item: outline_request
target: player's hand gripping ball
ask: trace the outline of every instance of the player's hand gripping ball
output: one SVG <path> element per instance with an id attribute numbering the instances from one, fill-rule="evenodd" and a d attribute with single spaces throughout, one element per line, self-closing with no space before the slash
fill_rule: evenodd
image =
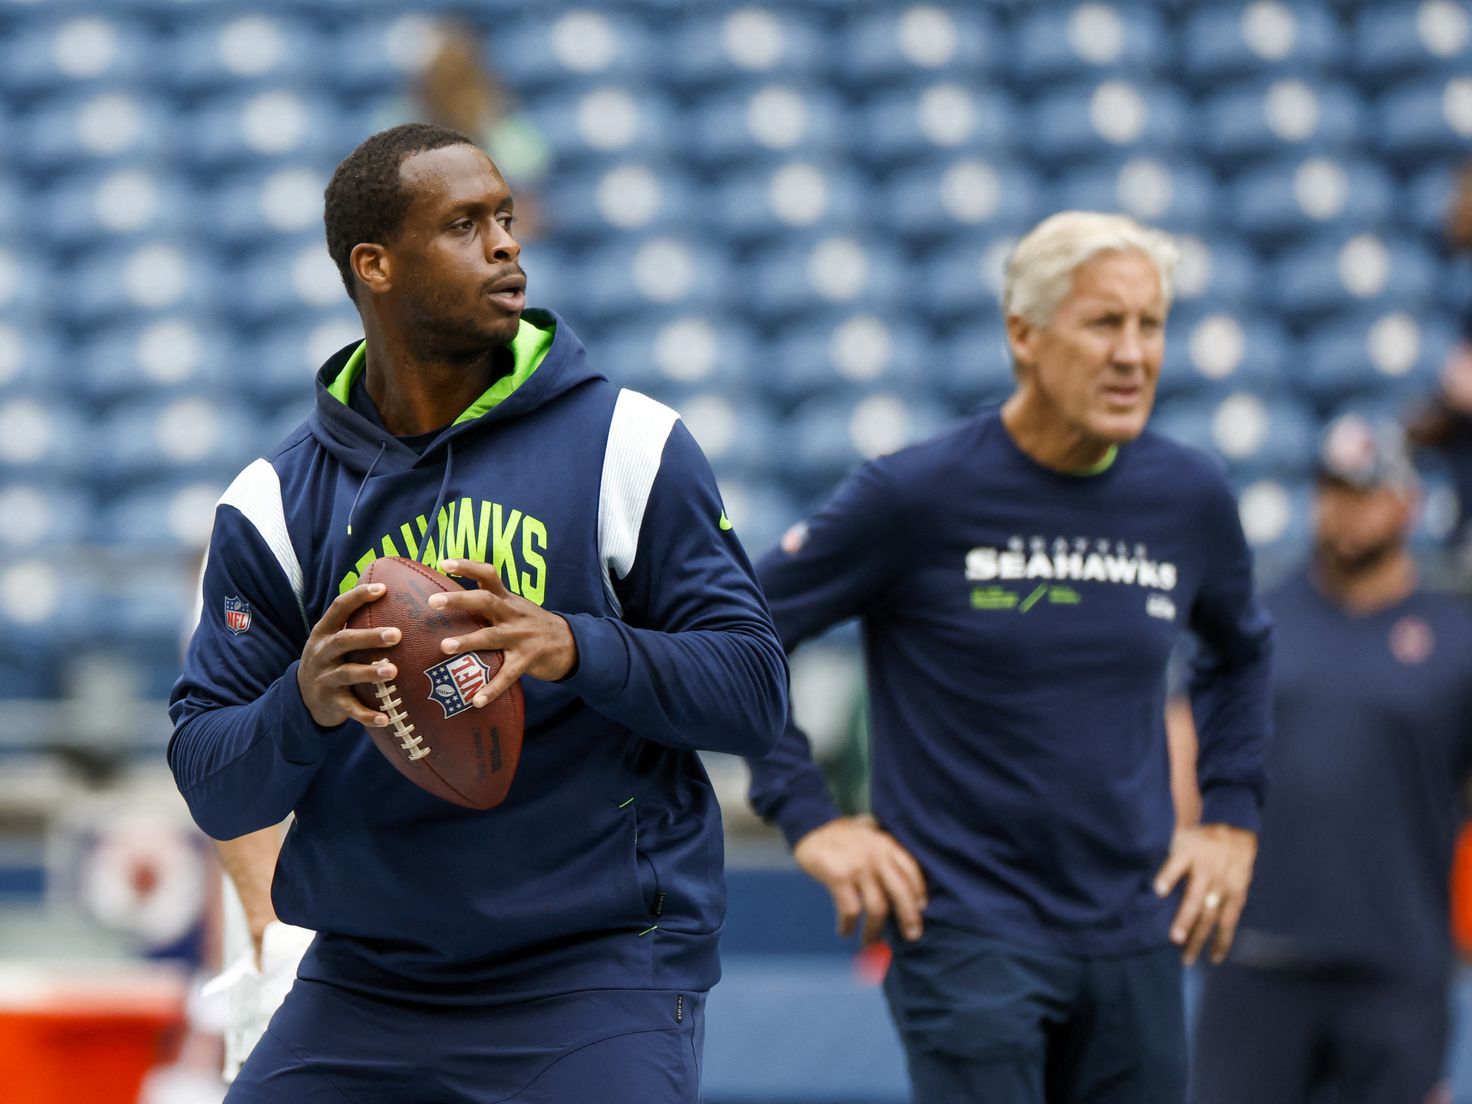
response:
<path id="1" fill-rule="evenodd" d="M 364 705 L 390 717 L 387 728 L 367 727 L 377 747 L 401 773 L 428 792 L 460 806 L 481 810 L 493 808 L 505 799 L 517 767 L 524 734 L 524 699 L 519 681 L 482 709 L 471 706 L 476 693 L 491 682 L 504 661 L 501 651 L 469 651 L 447 657 L 441 648 L 442 639 L 464 636 L 484 626 L 478 619 L 461 611 L 432 609 L 427 602 L 433 594 L 460 589 L 458 583 L 415 561 L 394 557 L 375 560 L 361 576 L 361 583 L 383 583 L 387 591 L 380 600 L 360 606 L 347 621 L 350 629 L 400 628 L 400 642 L 357 653 L 354 661 L 375 664 L 387 659 L 396 669 L 394 680 L 356 685 L 353 691 Z"/>

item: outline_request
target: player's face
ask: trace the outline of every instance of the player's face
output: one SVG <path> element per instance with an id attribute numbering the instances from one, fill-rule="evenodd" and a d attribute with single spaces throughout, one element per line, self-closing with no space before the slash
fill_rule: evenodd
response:
<path id="1" fill-rule="evenodd" d="M 1415 501 L 1413 494 L 1389 486 L 1362 491 L 1336 481 L 1322 481 L 1318 486 L 1315 504 L 1316 538 L 1320 554 L 1330 560 L 1340 571 L 1352 571 L 1372 566 L 1403 545 L 1414 517 Z"/>
<path id="2" fill-rule="evenodd" d="M 1141 434 L 1151 411 L 1164 351 L 1165 305 L 1159 274 L 1150 259 L 1140 252 L 1101 253 L 1075 270 L 1071 291 L 1046 327 L 1033 327 L 1017 318 L 1007 320 L 1013 352 L 1028 381 L 1051 406 L 1070 432 L 1098 441 L 1123 444 Z"/>
<path id="3" fill-rule="evenodd" d="M 475 354 L 491 344 L 505 344 L 515 336 L 525 304 L 525 276 L 519 264 L 520 246 L 512 234 L 513 196 L 492 161 L 480 150 L 470 145 L 455 145 L 418 153 L 404 160 L 400 171 L 402 186 L 413 196 L 399 233 L 388 251 L 392 259 L 395 291 L 402 297 L 403 317 L 429 355 Z"/>

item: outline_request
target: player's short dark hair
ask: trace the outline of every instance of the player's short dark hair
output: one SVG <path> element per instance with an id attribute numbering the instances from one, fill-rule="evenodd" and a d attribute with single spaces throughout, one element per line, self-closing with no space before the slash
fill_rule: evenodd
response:
<path id="1" fill-rule="evenodd" d="M 390 240 L 399 229 L 412 197 L 401 185 L 400 168 L 404 160 L 417 153 L 462 144 L 474 146 L 473 140 L 452 129 L 424 123 L 406 123 L 375 133 L 355 148 L 337 167 L 325 191 L 324 221 L 328 252 L 338 268 L 350 298 L 355 298 L 355 277 L 349 261 L 354 246 L 366 242 L 380 243 Z"/>

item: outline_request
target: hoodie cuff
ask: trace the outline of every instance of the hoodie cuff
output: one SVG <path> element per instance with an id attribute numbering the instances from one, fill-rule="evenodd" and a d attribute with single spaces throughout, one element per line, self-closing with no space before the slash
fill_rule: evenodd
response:
<path id="1" fill-rule="evenodd" d="M 293 661 L 280 678 L 265 693 L 262 700 L 266 702 L 272 731 L 283 759 L 292 764 L 309 765 L 320 759 L 324 751 L 323 738 L 341 732 L 351 721 L 329 728 L 318 725 L 307 708 L 301 694 L 297 676 L 300 661 Z"/>
<path id="2" fill-rule="evenodd" d="M 575 639 L 578 655 L 577 668 L 559 682 L 593 706 L 610 704 L 621 695 L 628 681 L 631 665 L 627 641 L 614 621 L 589 614 L 562 614 Z"/>
<path id="3" fill-rule="evenodd" d="M 1225 824 L 1257 833 L 1260 829 L 1261 812 L 1257 792 L 1249 786 L 1231 783 L 1220 783 L 1205 790 L 1202 795 L 1202 806 L 1201 821 L 1203 825 L 1216 823 Z"/>
<path id="4" fill-rule="evenodd" d="M 770 818 L 783 834 L 790 848 L 795 848 L 798 842 L 812 831 L 843 816 L 826 791 L 826 785 L 821 793 L 800 793 L 784 798 L 770 814 Z"/>

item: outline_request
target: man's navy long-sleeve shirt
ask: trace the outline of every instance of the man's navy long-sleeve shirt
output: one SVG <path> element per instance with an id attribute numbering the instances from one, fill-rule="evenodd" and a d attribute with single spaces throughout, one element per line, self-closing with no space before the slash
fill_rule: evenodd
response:
<path id="1" fill-rule="evenodd" d="M 1232 494 L 1215 460 L 1148 432 L 1091 475 L 1062 474 L 1039 465 L 1020 450 L 993 409 L 934 440 L 866 464 L 757 567 L 787 650 L 840 621 L 860 618 L 869 690 L 873 752 L 872 804 L 877 820 L 919 860 L 930 886 L 927 918 L 1021 945 L 1087 956 L 1130 953 L 1165 943 L 1172 904 L 1155 896 L 1151 880 L 1168 852 L 1174 822 L 1163 720 L 1167 659 L 1183 628 L 1201 638 L 1191 686 L 1201 741 L 1199 765 L 1205 820 L 1256 829 L 1263 797 L 1269 728 L 1270 621 L 1253 596 L 1250 559 Z M 837 814 L 802 732 L 791 724 L 771 755 L 752 762 L 752 803 L 793 842 Z"/>

